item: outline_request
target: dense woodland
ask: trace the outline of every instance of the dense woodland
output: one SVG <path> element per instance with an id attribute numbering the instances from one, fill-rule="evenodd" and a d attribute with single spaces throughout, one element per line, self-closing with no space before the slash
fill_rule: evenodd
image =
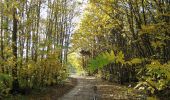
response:
<path id="1" fill-rule="evenodd" d="M 69 70 L 69 65 L 75 68 L 79 71 L 86 71 L 89 75 L 98 76 L 104 80 L 121 84 L 130 83 L 136 89 L 141 90 L 150 95 L 154 94 L 159 95 L 169 96 L 168 91 L 170 88 L 170 0 L 86 0 L 86 7 L 81 15 L 82 10 L 78 7 L 82 6 L 81 2 L 77 0 L 0 0 L 0 96 L 2 95 L 15 94 L 31 90 L 63 83 L 68 76 Z M 81 18 L 79 22 L 79 17 L 76 21 L 77 15 Z"/>
<path id="2" fill-rule="evenodd" d="M 90 75 L 98 74 L 104 79 L 112 82 L 116 82 L 121 84 L 128 83 L 137 83 L 136 89 L 140 89 L 144 90 L 149 94 L 164 94 L 168 96 L 164 90 L 168 90 L 170 85 L 170 0 L 90 0 L 86 9 L 82 20 L 79 25 L 79 29 L 75 33 L 72 40 L 73 46 L 76 50 L 78 48 L 82 57 L 80 57 L 82 60 L 82 67 L 88 71 Z"/>
<path id="3" fill-rule="evenodd" d="M 57 84 L 61 83 L 67 76 L 66 64 L 67 60 L 68 48 L 71 33 L 74 28 L 74 24 L 73 19 L 76 14 L 75 9 L 78 3 L 74 1 L 66 0 L 1 0 L 0 3 L 0 94 L 17 93 L 22 92 L 25 88 L 28 93 L 28 89 L 34 89 L 39 88 L 50 85 Z"/>

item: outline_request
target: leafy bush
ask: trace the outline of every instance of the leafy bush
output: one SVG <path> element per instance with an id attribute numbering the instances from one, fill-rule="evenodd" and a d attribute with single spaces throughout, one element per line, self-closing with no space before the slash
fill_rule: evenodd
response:
<path id="1" fill-rule="evenodd" d="M 146 74 L 142 75 L 142 78 L 138 78 L 141 80 L 135 88 L 142 89 L 142 90 L 146 90 L 152 94 L 157 93 L 160 91 L 164 90 L 164 89 L 168 88 L 168 87 L 170 84 L 170 63 L 162 64 L 158 61 L 155 61 L 155 60 L 150 63 L 151 64 L 146 65 Z"/>
<path id="2" fill-rule="evenodd" d="M 36 62 L 32 61 L 30 61 L 23 66 L 19 71 L 20 75 L 19 74 L 20 80 L 19 79 L 20 83 L 20 84 L 22 88 L 38 88 L 49 85 L 57 84 L 59 83 L 67 77 L 66 74 L 67 76 L 66 72 L 67 73 L 65 69 L 66 69 L 64 65 L 62 65 L 58 59 L 59 58 L 56 58 L 55 54 L 51 54 L 50 56 L 49 54 L 47 59 L 43 59 Z"/>
<path id="3" fill-rule="evenodd" d="M 12 88 L 12 77 L 10 75 L 6 74 L 0 73 L 0 94 L 4 96 L 9 94 L 9 93 Z"/>
<path id="4" fill-rule="evenodd" d="M 18 69 L 18 73 L 17 78 L 19 82 L 20 90 L 19 92 L 24 93 L 24 94 L 28 92 L 29 94 L 30 89 L 39 89 L 46 86 L 58 84 L 62 83 L 65 78 L 66 80 L 67 74 L 66 66 L 61 63 L 59 59 L 59 53 L 55 52 L 53 53 L 48 54 L 48 57 L 37 60 L 36 62 L 32 60 L 31 59 L 26 62 L 21 63 L 21 61 L 18 61 L 17 63 Z M 15 64 L 13 56 L 8 56 L 8 60 L 7 58 L 6 61 L 1 59 L 0 66 L 0 94 L 4 95 L 8 95 L 10 91 L 12 88 L 13 77 L 12 76 L 12 68 Z"/>
<path id="5" fill-rule="evenodd" d="M 146 65 L 144 66 L 146 67 L 141 67 L 141 65 L 144 60 L 145 59 L 138 58 L 134 58 L 128 61 L 125 61 L 124 58 L 124 54 L 121 52 L 119 52 L 116 56 L 112 50 L 110 53 L 106 52 L 104 52 L 98 55 L 98 56 L 93 59 L 89 61 L 89 70 L 91 71 L 95 71 L 97 69 L 101 69 L 108 66 L 105 66 L 112 63 L 120 63 L 124 65 L 128 64 L 128 65 L 133 67 L 133 66 L 137 65 L 138 66 L 139 64 L 139 67 L 135 69 L 139 69 L 141 70 L 136 70 L 138 74 L 141 77 L 138 77 L 139 82 L 138 83 L 135 88 L 140 90 L 144 90 L 146 92 L 150 94 L 158 93 L 158 92 L 163 90 L 167 88 L 170 84 L 170 62 L 163 64 L 156 60 L 151 60 L 151 63 Z M 105 72 L 104 74 L 105 74 L 108 79 L 109 75 L 109 74 Z M 130 67 L 129 68 L 130 70 Z"/>
<path id="6" fill-rule="evenodd" d="M 90 60 L 88 66 L 89 70 L 91 71 L 95 71 L 96 69 L 100 69 L 109 64 L 115 61 L 116 59 L 116 55 L 115 57 L 114 51 L 109 52 L 111 53 L 105 52 L 104 52 L 100 54 L 96 57 L 95 58 Z M 121 59 L 116 60 L 118 61 Z M 121 53 L 122 52 L 118 53 L 121 54 Z"/>

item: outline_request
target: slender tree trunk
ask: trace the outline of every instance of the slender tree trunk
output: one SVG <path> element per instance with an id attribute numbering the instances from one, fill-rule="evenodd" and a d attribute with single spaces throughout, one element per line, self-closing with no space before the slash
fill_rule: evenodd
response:
<path id="1" fill-rule="evenodd" d="M 1 58 L 3 59 L 4 58 L 3 54 L 4 56 L 3 51 L 4 48 L 3 43 L 3 9 L 2 7 L 1 14 L 1 30 L 0 28 L 1 32 L 0 30 L 1 40 Z M 2 1 L 1 0 L 1 2 L 2 2 Z"/>
<path id="2" fill-rule="evenodd" d="M 17 66 L 17 36 L 18 26 L 18 22 L 16 18 L 17 11 L 16 8 L 13 8 L 13 27 L 12 40 L 12 44 L 13 54 L 15 58 L 14 57 L 15 64 L 12 70 L 13 80 L 13 84 L 12 82 L 13 90 L 12 88 L 13 93 L 20 91 L 19 90 L 19 84 L 17 74 L 18 73 Z"/>

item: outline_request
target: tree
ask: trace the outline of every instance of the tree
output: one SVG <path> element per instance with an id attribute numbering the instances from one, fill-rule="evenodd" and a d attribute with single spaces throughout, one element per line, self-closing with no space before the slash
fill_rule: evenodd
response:
<path id="1" fill-rule="evenodd" d="M 1 89 L 0 88 L 0 92 L 9 90 L 14 93 L 18 92 L 22 92 L 21 90 L 29 91 L 29 89 L 36 88 L 40 88 L 44 86 L 58 84 L 66 78 L 67 74 L 66 68 L 70 37 L 72 33 L 72 31 L 75 27 L 71 26 L 75 24 L 73 21 L 74 17 L 77 16 L 76 13 L 77 1 L 61 0 L 47 0 L 49 1 L 41 0 L 1 0 L 0 3 L 0 19 L 0 57 L 1 55 L 0 62 L 0 77 L 7 76 L 7 81 L 12 78 L 12 85 L 5 86 L 1 86 L 5 88 Z M 4 81 L 0 80 L 1 85 L 5 85 Z"/>
<path id="2" fill-rule="evenodd" d="M 92 54 L 91 58 L 85 58 L 88 59 L 88 63 L 86 67 L 90 64 L 90 69 L 93 69 L 94 72 L 98 72 L 95 70 L 103 71 L 102 75 L 105 77 L 110 76 L 106 79 L 112 80 L 116 79 L 122 83 L 132 81 L 137 81 L 142 80 L 138 75 L 138 73 L 142 72 L 144 77 L 147 72 L 148 66 L 157 59 L 162 65 L 161 66 L 166 65 L 170 59 L 168 51 L 169 51 L 169 32 L 166 30 L 169 30 L 169 0 L 162 0 L 160 1 L 154 0 L 102 0 L 104 1 L 98 0 L 90 0 L 86 9 L 82 20 L 79 26 L 80 26 L 75 33 L 72 40 L 73 45 L 73 49 L 77 49 L 81 51 L 88 51 Z M 112 51 L 121 58 L 124 54 L 122 62 L 112 62 L 102 63 L 101 61 L 106 57 L 101 54 L 106 53 L 110 53 Z M 140 61 L 140 63 L 132 63 L 132 62 Z M 105 60 L 110 58 L 107 55 Z M 154 82 L 148 84 L 154 84 Z M 163 68 L 160 69 L 162 72 Z M 168 76 L 168 74 L 165 75 Z"/>
<path id="3" fill-rule="evenodd" d="M 13 83 L 13 89 L 11 89 L 15 92 L 18 92 L 19 88 L 19 84 L 18 80 L 17 76 L 18 78 L 17 72 L 18 74 L 17 65 L 17 38 L 18 24 L 17 17 L 16 19 L 17 11 L 15 7 L 13 9 L 13 25 L 12 40 L 12 49 L 14 57 L 14 60 L 15 64 L 13 69 L 12 70 L 13 80 L 14 78 Z"/>

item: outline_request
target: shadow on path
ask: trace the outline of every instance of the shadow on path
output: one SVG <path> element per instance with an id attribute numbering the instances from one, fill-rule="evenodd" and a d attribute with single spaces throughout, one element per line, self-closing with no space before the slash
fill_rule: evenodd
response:
<path id="1" fill-rule="evenodd" d="M 129 88 L 128 87 L 117 84 L 104 81 L 101 80 L 94 77 L 86 76 L 71 76 L 76 79 L 77 79 L 77 86 L 74 87 L 71 91 L 67 93 L 62 97 L 57 100 L 147 100 L 145 99 L 139 98 L 137 95 L 131 92 L 129 92 Z"/>

